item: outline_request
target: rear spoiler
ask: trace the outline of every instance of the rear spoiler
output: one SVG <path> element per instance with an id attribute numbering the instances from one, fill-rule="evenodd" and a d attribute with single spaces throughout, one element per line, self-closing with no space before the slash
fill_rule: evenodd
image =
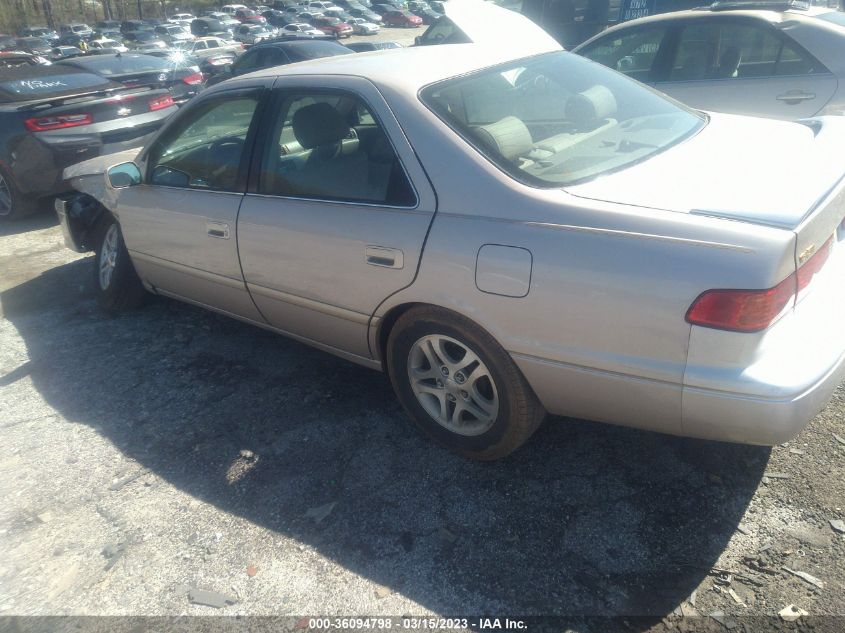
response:
<path id="1" fill-rule="evenodd" d="M 130 94 L 147 92 L 153 89 L 151 85 L 142 85 L 130 87 L 116 86 L 113 88 L 105 90 L 98 90 L 67 95 L 51 97 L 14 104 L 5 104 L 9 109 L 15 111 L 23 111 L 64 105 L 78 100 L 87 101 L 93 98 L 105 98 L 112 97 L 119 94 Z"/>

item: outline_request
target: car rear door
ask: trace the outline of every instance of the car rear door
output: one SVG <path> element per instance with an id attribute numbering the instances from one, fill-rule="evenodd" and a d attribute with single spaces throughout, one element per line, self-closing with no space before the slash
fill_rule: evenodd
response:
<path id="1" fill-rule="evenodd" d="M 822 64 L 790 38 L 763 20 L 741 16 L 721 15 L 685 21 L 682 25 L 672 60 L 663 79 L 654 83 L 655 88 L 697 109 L 787 119 L 796 119 L 816 115 L 831 98 L 837 89 L 837 79 Z"/>
<path id="2" fill-rule="evenodd" d="M 190 103 L 138 159 L 143 175 L 142 184 L 121 190 L 118 212 L 126 243 L 141 278 L 162 293 L 212 307 L 259 322 L 263 321 L 246 291 L 240 267 L 235 231 L 238 212 L 244 195 L 251 148 L 254 144 L 264 91 L 262 86 L 216 92 Z"/>
<path id="3" fill-rule="evenodd" d="M 378 305 L 389 296 L 413 282 L 436 204 L 433 190 L 384 98 L 369 81 L 354 77 L 316 78 L 288 76 L 278 79 L 262 125 L 263 147 L 255 151 L 250 185 L 238 218 L 238 245 L 246 284 L 259 310 L 273 326 L 292 334 L 365 359 L 372 356 L 368 341 L 369 322 Z"/>

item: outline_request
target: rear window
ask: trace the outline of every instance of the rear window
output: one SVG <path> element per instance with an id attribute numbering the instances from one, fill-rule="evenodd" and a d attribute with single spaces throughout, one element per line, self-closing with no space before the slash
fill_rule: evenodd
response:
<path id="1" fill-rule="evenodd" d="M 35 72 L 35 68 L 0 70 L 0 102 L 26 101 L 65 95 L 76 92 L 84 92 L 111 87 L 113 83 L 103 77 L 90 73 L 64 72 L 56 65 L 48 68 L 54 69 L 49 73 L 37 73 L 41 76 L 32 76 Z"/>
<path id="2" fill-rule="evenodd" d="M 160 58 L 147 55 L 130 55 L 124 54 L 120 56 L 98 56 L 76 60 L 71 63 L 75 66 L 98 73 L 105 76 L 111 76 L 141 72 L 165 71 L 169 69 L 170 65 L 167 61 Z M 58 62 L 62 64 L 66 62 Z"/>
<path id="3" fill-rule="evenodd" d="M 705 125 L 705 117 L 618 73 L 569 53 L 557 52 L 537 56 L 484 70 L 431 85 L 421 91 L 420 98 L 436 114 L 491 161 L 515 179 L 535 187 L 565 187 L 631 166 L 675 145 L 694 134 Z"/>

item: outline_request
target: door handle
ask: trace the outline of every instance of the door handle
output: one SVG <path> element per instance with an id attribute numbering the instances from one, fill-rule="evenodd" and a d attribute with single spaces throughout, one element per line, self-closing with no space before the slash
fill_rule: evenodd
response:
<path id="1" fill-rule="evenodd" d="M 207 232 L 208 236 L 220 239 L 229 239 L 230 234 L 229 229 L 229 225 L 225 223 L 209 221 L 207 224 Z"/>
<path id="2" fill-rule="evenodd" d="M 402 269 L 404 265 L 404 260 L 403 253 L 400 249 L 378 246 L 367 246 L 365 249 L 365 259 L 367 264 L 377 266 L 389 268 Z"/>
<path id="3" fill-rule="evenodd" d="M 785 102 L 791 105 L 797 104 L 803 101 L 815 99 L 816 95 L 812 93 L 805 92 L 801 90 L 791 90 L 776 97 L 777 100 Z"/>

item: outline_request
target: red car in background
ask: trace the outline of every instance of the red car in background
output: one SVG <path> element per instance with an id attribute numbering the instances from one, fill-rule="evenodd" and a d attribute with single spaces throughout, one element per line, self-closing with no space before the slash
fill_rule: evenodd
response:
<path id="1" fill-rule="evenodd" d="M 423 19 L 407 10 L 393 10 L 383 14 L 382 18 L 385 26 L 406 27 L 418 27 L 422 25 Z"/>
<path id="2" fill-rule="evenodd" d="M 313 24 L 315 28 L 325 33 L 338 39 L 342 37 L 350 37 L 353 33 L 353 29 L 351 25 L 335 17 L 318 17 L 313 20 Z"/>
<path id="3" fill-rule="evenodd" d="M 265 24 L 267 19 L 255 11 L 250 9 L 241 9 L 234 12 L 234 17 L 242 23 L 247 24 Z"/>

